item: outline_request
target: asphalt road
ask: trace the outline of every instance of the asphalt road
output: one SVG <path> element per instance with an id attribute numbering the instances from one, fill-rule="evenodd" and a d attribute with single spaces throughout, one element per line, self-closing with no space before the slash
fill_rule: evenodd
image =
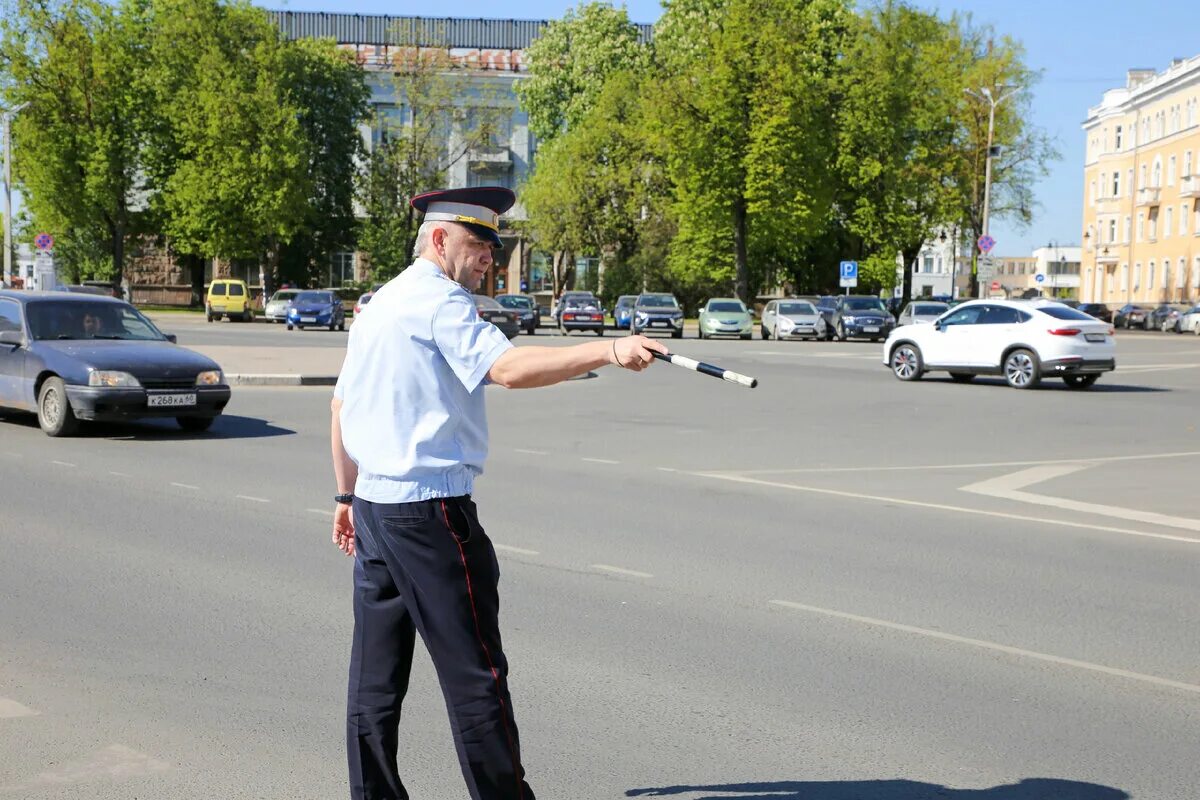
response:
<path id="1" fill-rule="evenodd" d="M 672 348 L 760 378 L 752 392 L 659 363 L 642 376 L 602 369 L 597 377 L 526 393 L 491 389 L 492 456 L 476 491 L 482 517 L 501 554 L 504 635 L 526 764 L 537 795 L 585 800 L 641 796 L 806 800 L 1142 800 L 1194 800 L 1200 781 L 1200 624 L 1200 520 L 1194 501 L 1200 453 L 1200 338 L 1155 334 L 1121 334 L 1118 371 L 1084 393 L 1051 382 L 1035 392 L 1013 392 L 995 381 L 899 383 L 880 365 L 877 345 L 686 341 Z M 342 722 L 350 617 L 350 563 L 329 544 L 328 389 L 241 389 L 209 436 L 187 436 L 164 424 L 101 427 L 75 439 L 47 440 L 28 418 L 0 421 L 0 798 L 330 798 L 346 796 Z M 413 798 L 464 798 L 441 700 L 427 658 L 419 656 L 404 722 L 402 763 Z"/>

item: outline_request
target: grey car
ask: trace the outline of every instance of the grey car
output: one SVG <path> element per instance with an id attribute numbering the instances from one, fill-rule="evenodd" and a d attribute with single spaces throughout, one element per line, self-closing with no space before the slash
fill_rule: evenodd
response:
<path id="1" fill-rule="evenodd" d="M 632 334 L 654 331 L 671 334 L 673 338 L 681 338 L 684 324 L 683 311 L 675 297 L 671 294 L 655 293 L 644 293 L 639 295 L 635 303 L 630 328 Z"/>
<path id="2" fill-rule="evenodd" d="M 504 308 L 499 302 L 490 297 L 482 295 L 475 295 L 474 298 L 480 317 L 492 323 L 510 340 L 516 338 L 521 330 L 521 326 L 518 312 Z"/>
<path id="3" fill-rule="evenodd" d="M 855 337 L 865 337 L 875 341 L 880 341 L 886 338 L 894 326 L 895 321 L 879 297 L 864 295 L 846 295 L 837 297 L 833 315 L 834 338 L 843 341 Z"/>
<path id="4" fill-rule="evenodd" d="M 950 306 L 945 302 L 926 301 L 911 301 L 905 307 L 900 314 L 896 324 L 900 326 L 912 324 L 931 323 L 948 310 Z"/>
<path id="5" fill-rule="evenodd" d="M 299 294 L 299 290 L 286 289 L 276 291 L 267 302 L 264 311 L 264 318 L 276 323 L 286 322 L 290 305 L 293 299 Z"/>
<path id="6" fill-rule="evenodd" d="M 760 324 L 760 334 L 762 339 L 825 339 L 827 333 L 824 318 L 812 302 L 804 299 L 779 299 L 769 301 L 764 307 Z"/>

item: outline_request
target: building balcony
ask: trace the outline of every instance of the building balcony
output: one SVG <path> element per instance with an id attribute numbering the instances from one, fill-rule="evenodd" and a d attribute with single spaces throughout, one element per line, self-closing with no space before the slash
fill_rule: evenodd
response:
<path id="1" fill-rule="evenodd" d="M 1192 197 L 1200 197 L 1200 176 L 1192 175 L 1182 178 L 1180 186 L 1180 196 L 1185 198 Z"/>
<path id="2" fill-rule="evenodd" d="M 1137 195 L 1137 207 L 1151 207 L 1160 205 L 1161 195 L 1161 187 L 1146 188 L 1139 189 Z"/>
<path id="3" fill-rule="evenodd" d="M 1097 198 L 1096 202 L 1096 206 L 1103 211 L 1115 208 L 1118 206 L 1122 198 L 1117 196 L 1107 196 Z"/>
<path id="4" fill-rule="evenodd" d="M 1097 251 L 1095 260 L 1097 264 L 1104 265 L 1114 265 L 1118 263 L 1120 259 L 1120 255 L 1115 248 L 1104 246 Z"/>
<path id="5" fill-rule="evenodd" d="M 510 148 L 506 146 L 479 146 L 468 150 L 467 160 L 471 169 L 478 171 L 486 171 L 504 169 L 511 167 L 513 160 Z"/>

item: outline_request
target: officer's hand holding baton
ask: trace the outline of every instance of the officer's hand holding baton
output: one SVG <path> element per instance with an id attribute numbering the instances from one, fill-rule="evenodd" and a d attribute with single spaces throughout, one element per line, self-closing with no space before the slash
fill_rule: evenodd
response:
<path id="1" fill-rule="evenodd" d="M 667 347 L 660 342 L 641 335 L 633 335 L 612 340 L 612 363 L 623 368 L 635 371 L 641 371 L 654 362 L 656 352 L 665 355 L 669 352 Z"/>

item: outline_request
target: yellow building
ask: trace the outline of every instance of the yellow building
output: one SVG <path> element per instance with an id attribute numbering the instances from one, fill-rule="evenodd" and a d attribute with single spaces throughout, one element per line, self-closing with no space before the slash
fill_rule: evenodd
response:
<path id="1" fill-rule="evenodd" d="M 1106 91 L 1100 104 L 1090 109 L 1083 127 L 1086 135 L 1083 230 L 1080 300 L 1119 306 L 1130 302 L 1153 306 L 1165 302 L 1190 302 L 1200 299 L 1200 65 L 1200 63 L 1200 56 L 1175 61 L 1165 71 L 1129 70 L 1126 87 Z"/>

